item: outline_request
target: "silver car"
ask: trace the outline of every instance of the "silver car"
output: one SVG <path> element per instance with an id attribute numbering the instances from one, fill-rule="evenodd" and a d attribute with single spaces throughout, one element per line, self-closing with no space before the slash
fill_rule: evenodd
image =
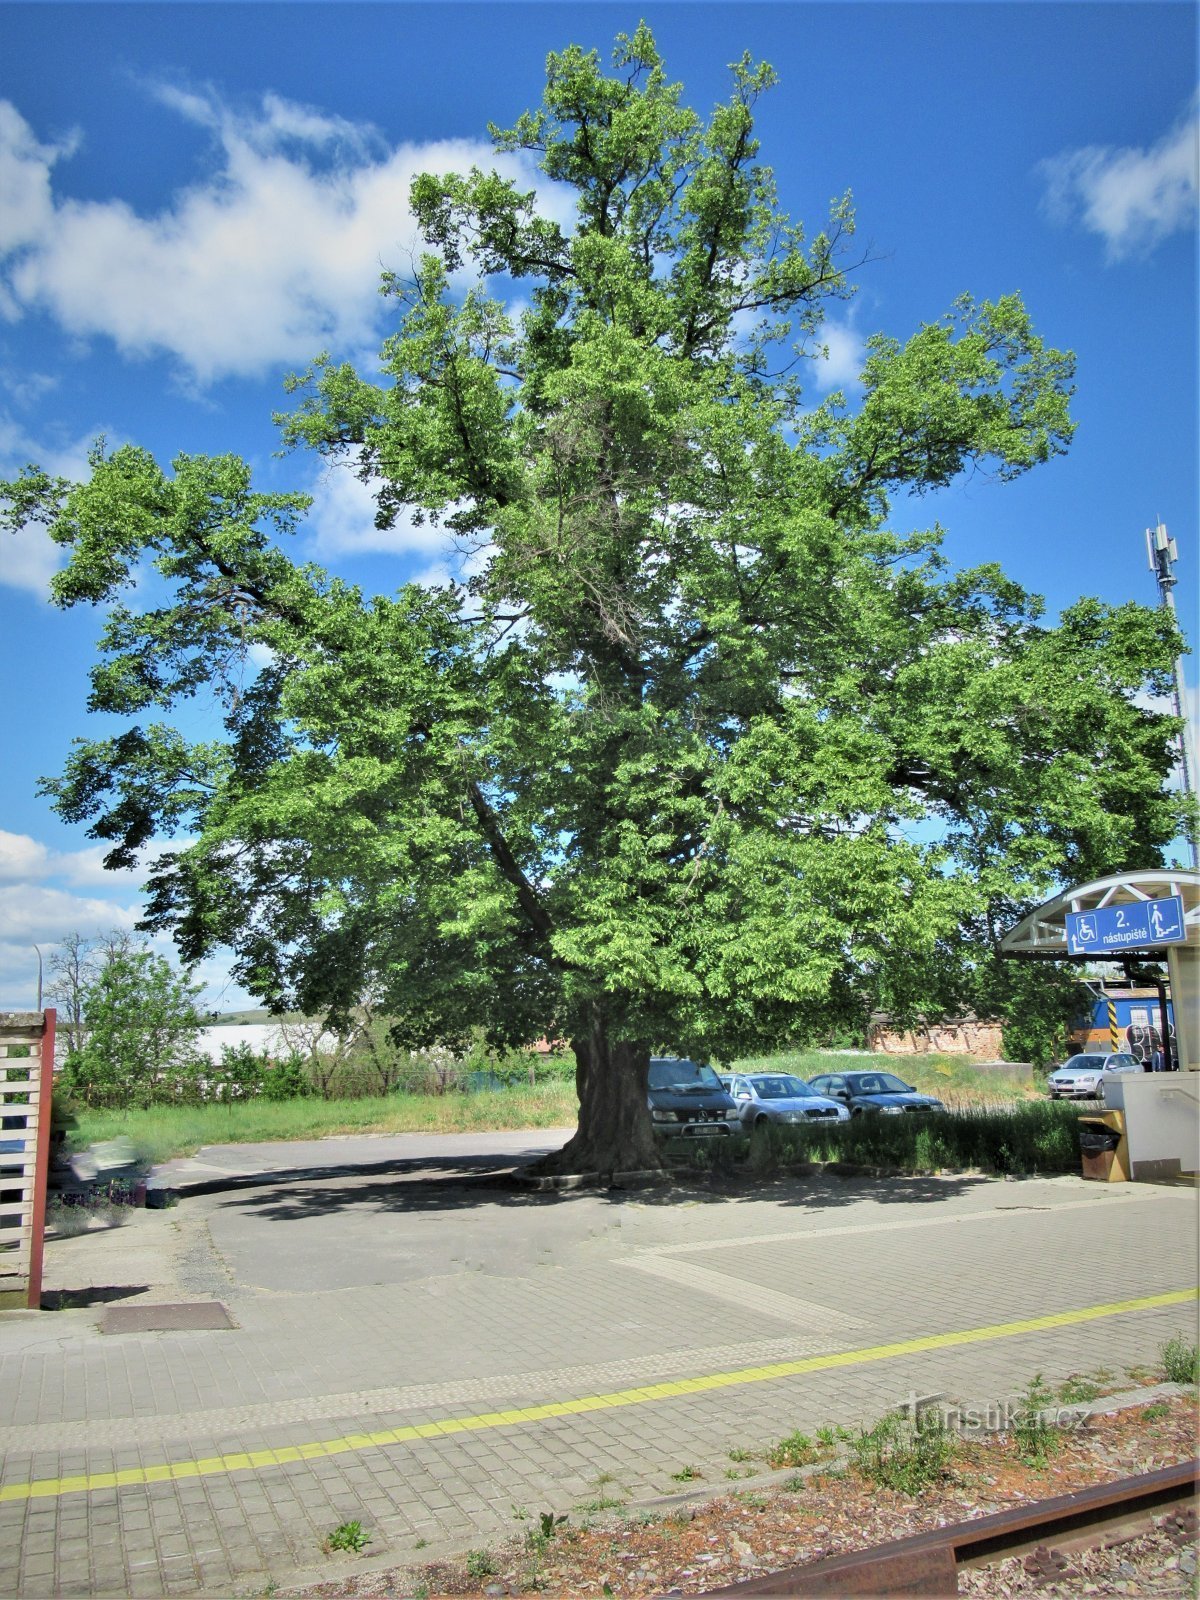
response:
<path id="1" fill-rule="evenodd" d="M 1130 1053 L 1088 1053 L 1075 1056 L 1054 1070 L 1048 1077 L 1048 1091 L 1051 1099 L 1070 1098 L 1101 1098 L 1103 1094 L 1103 1082 L 1106 1074 L 1141 1071 L 1142 1067 Z"/>
<path id="2" fill-rule="evenodd" d="M 795 1075 L 776 1073 L 736 1074 L 726 1081 L 745 1129 L 771 1124 L 794 1125 L 849 1121 L 850 1112 L 836 1101 L 820 1095 Z"/>

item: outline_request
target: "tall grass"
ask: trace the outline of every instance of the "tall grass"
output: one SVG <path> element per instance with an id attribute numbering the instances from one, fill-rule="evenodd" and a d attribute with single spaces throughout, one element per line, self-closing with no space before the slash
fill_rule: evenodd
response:
<path id="1" fill-rule="evenodd" d="M 953 1171 L 979 1171 L 1012 1174 L 1079 1172 L 1078 1111 L 1069 1105 L 1045 1101 L 1015 1104 L 1005 1109 L 970 1108 L 930 1116 L 863 1114 L 841 1125 L 758 1129 L 749 1144 L 750 1168 L 765 1175 L 822 1163 L 839 1163 L 891 1170 L 914 1175 Z M 709 1141 L 715 1147 L 694 1152 L 697 1163 L 733 1164 L 747 1154 L 743 1141 Z"/>
<path id="2" fill-rule="evenodd" d="M 158 1106 L 140 1110 L 79 1110 L 70 1141 L 76 1148 L 124 1134 L 145 1158 L 153 1163 L 191 1154 L 204 1145 L 320 1138 L 342 1134 L 394 1134 L 410 1132 L 470 1132 L 491 1130 L 574 1126 L 578 1108 L 573 1084 L 551 1082 L 469 1094 L 393 1094 L 380 1097 L 339 1100 L 299 1099 L 275 1102 L 256 1097 L 245 1100 L 187 1106 Z"/>

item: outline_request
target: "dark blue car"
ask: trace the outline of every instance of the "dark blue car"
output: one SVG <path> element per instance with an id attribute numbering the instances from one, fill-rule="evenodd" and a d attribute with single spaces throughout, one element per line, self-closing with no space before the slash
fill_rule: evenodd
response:
<path id="1" fill-rule="evenodd" d="M 847 1106 L 853 1115 L 869 1112 L 891 1114 L 940 1112 L 945 1110 L 943 1103 L 935 1098 L 921 1093 L 895 1075 L 875 1070 L 827 1074 L 808 1080 L 817 1093 L 838 1101 Z"/>

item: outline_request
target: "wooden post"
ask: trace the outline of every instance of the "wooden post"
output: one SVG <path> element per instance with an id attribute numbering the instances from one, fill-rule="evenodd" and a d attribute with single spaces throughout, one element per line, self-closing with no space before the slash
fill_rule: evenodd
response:
<path id="1" fill-rule="evenodd" d="M 55 1010 L 38 1013 L 0 1013 L 0 1225 L 0 1308 L 24 1307 L 35 1310 L 40 1307 L 47 1189 L 51 1143 L 51 1110 L 54 1064 Z"/>

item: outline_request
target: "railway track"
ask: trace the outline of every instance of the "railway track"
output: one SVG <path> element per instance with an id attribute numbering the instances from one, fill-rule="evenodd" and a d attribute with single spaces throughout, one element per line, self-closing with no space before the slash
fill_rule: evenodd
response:
<path id="1" fill-rule="evenodd" d="M 749 1600 L 754 1596 L 898 1597 L 950 1596 L 958 1593 L 958 1570 L 965 1566 L 981 1567 L 1017 1554 L 1033 1558 L 1047 1581 L 1053 1581 L 1064 1564 L 1062 1551 L 1076 1551 L 1124 1532 L 1131 1536 L 1165 1517 L 1169 1531 L 1182 1542 L 1196 1534 L 1196 1507 L 1200 1462 L 1193 1461 L 947 1526 L 864 1550 L 815 1562 L 705 1592 L 705 1600 L 726 1596 Z"/>

